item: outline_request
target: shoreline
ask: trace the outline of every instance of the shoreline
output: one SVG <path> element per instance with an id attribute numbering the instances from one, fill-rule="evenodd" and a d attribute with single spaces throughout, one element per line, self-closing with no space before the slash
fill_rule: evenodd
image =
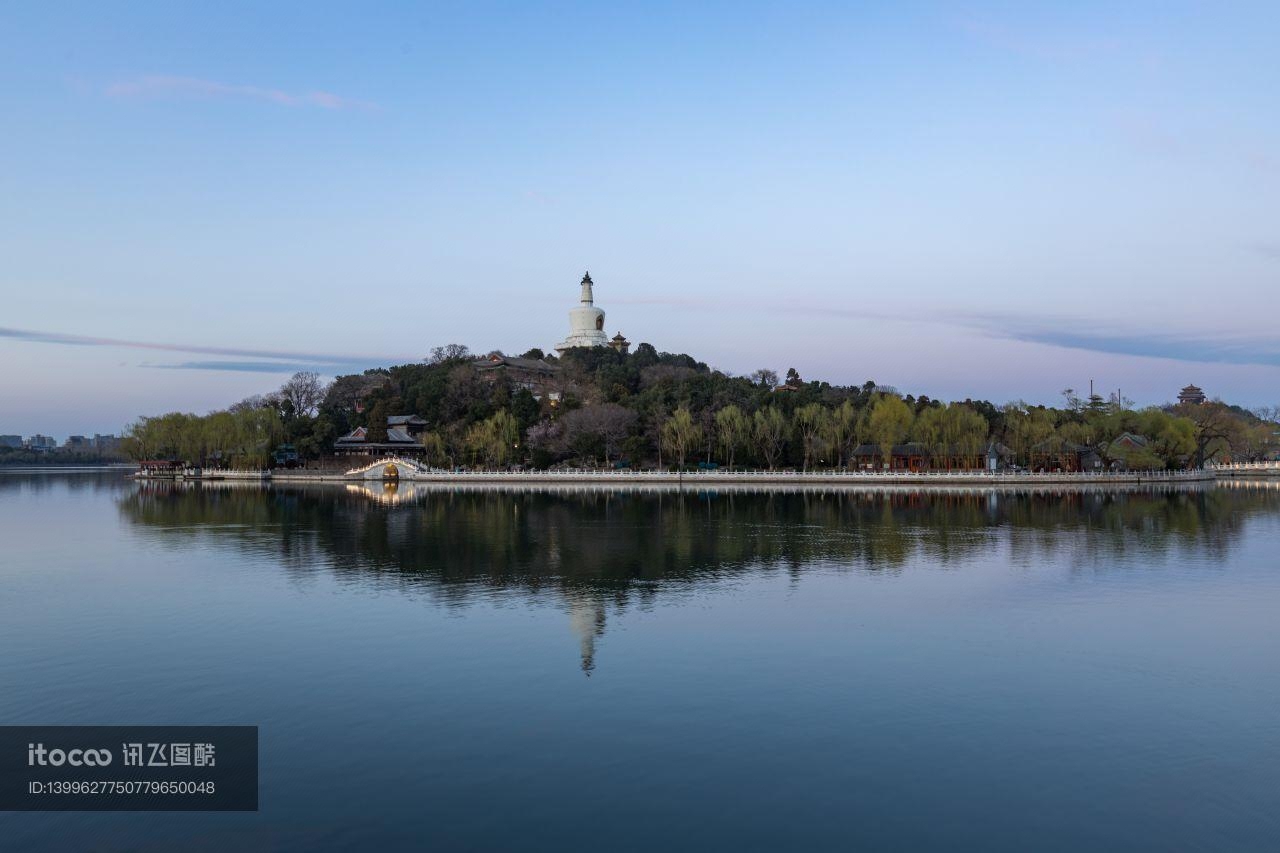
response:
<path id="1" fill-rule="evenodd" d="M 308 472 L 285 471 L 230 479 L 252 479 L 282 483 L 336 483 L 357 484 L 397 482 L 419 484 L 519 486 L 578 485 L 624 486 L 629 485 L 659 485 L 698 489 L 715 488 L 720 486 L 790 487 L 811 485 L 856 488 L 883 486 L 952 486 L 1119 485 L 1123 486 L 1212 482 L 1219 477 L 1214 471 L 1203 470 L 1186 472 L 1081 474 L 1052 473 L 1032 474 L 1025 473 L 1009 474 L 977 472 L 939 473 L 788 472 L 784 471 L 740 472 L 593 471 L 466 472 L 436 471 L 413 472 L 397 478 L 385 479 L 382 475 Z"/>

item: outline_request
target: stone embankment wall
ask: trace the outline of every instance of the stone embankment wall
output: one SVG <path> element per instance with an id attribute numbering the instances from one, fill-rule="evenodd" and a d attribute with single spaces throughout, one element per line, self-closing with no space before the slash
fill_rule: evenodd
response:
<path id="1" fill-rule="evenodd" d="M 1216 476 L 1210 471 L 1108 473 L 1104 474 L 1030 473 L 1007 474 L 979 472 L 897 473 L 762 471 L 713 471 L 685 472 L 628 470 L 623 471 L 571 470 L 547 471 L 401 471 L 399 479 L 406 482 L 433 483 L 537 485 L 573 483 L 613 484 L 666 484 L 705 488 L 720 484 L 769 485 L 799 485 L 812 484 L 856 487 L 871 485 L 1021 485 L 1054 484 L 1099 485 L 1110 484 L 1187 483 L 1212 481 Z M 272 479 L 278 482 L 354 482 L 370 479 L 365 475 L 347 476 L 340 474 L 296 470 L 275 472 Z"/>

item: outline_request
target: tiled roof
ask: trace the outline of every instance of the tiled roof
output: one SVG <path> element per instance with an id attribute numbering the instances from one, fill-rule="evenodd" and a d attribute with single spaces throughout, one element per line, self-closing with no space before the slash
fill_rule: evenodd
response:
<path id="1" fill-rule="evenodd" d="M 483 370 L 504 367 L 540 373 L 555 373 L 559 368 L 543 360 L 494 355 L 476 360 L 473 364 L 478 369 Z"/>
<path id="2" fill-rule="evenodd" d="M 335 440 L 335 445 L 355 445 L 367 443 L 367 431 L 363 426 Z M 405 431 L 394 428 L 388 428 L 386 441 L 378 444 L 405 444 L 416 445 L 417 441 Z"/>

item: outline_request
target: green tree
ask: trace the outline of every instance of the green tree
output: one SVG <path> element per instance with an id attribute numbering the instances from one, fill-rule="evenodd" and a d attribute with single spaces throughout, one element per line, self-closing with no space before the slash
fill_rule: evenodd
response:
<path id="1" fill-rule="evenodd" d="M 758 453 L 764 458 L 769 469 L 775 468 L 786 442 L 786 419 L 776 407 L 769 406 L 755 412 L 753 418 L 753 437 Z"/>
<path id="2" fill-rule="evenodd" d="M 428 431 L 421 435 L 420 441 L 424 449 L 423 454 L 423 460 L 427 465 L 435 467 L 444 467 L 448 458 L 445 441 L 438 431 Z"/>
<path id="3" fill-rule="evenodd" d="M 1171 469 L 1184 468 L 1192 458 L 1196 448 L 1195 433 L 1195 424 L 1190 419 L 1173 415 L 1153 406 L 1138 413 L 1137 431 L 1149 439 L 1148 446 L 1152 453 L 1162 461 L 1163 467 Z"/>
<path id="4" fill-rule="evenodd" d="M 877 397 L 869 415 L 868 430 L 871 440 L 880 448 L 885 468 L 891 467 L 893 446 L 903 441 L 908 434 L 913 422 L 913 413 L 904 401 L 896 395 L 883 393 Z"/>
<path id="5" fill-rule="evenodd" d="M 667 452 L 676 459 L 679 466 L 683 468 L 689 454 L 701 443 L 703 429 L 693 418 L 688 408 L 682 407 L 676 409 L 668 420 L 663 424 L 661 432 L 661 441 Z"/>
<path id="6" fill-rule="evenodd" d="M 1055 424 L 1052 413 L 1042 406 L 1032 407 L 1020 401 L 1007 404 L 1003 407 L 1004 423 L 1003 442 L 1009 447 L 1020 464 L 1029 465 L 1031 449 L 1054 435 Z"/>
<path id="7" fill-rule="evenodd" d="M 837 454 L 837 466 L 842 468 L 847 465 L 850 445 L 857 442 L 857 411 L 851 399 L 845 399 L 840 405 L 833 410 L 827 424 L 828 432 L 828 442 Z"/>
<path id="8" fill-rule="evenodd" d="M 737 405 L 729 404 L 715 413 L 715 421 L 716 433 L 719 445 L 727 461 L 728 467 L 732 468 L 736 451 L 745 445 L 750 436 L 751 424 L 747 417 Z"/>
<path id="9" fill-rule="evenodd" d="M 380 399 L 372 405 L 369 411 L 366 429 L 366 442 L 371 444 L 376 443 L 385 443 L 388 439 L 387 422 L 389 415 L 386 401 Z"/>
<path id="10" fill-rule="evenodd" d="M 828 423 L 830 419 L 830 412 L 819 403 L 810 403 L 797 409 L 794 416 L 797 429 L 801 437 L 803 456 L 802 468 L 807 471 L 815 459 L 821 458 L 827 446 L 827 438 L 829 431 Z"/>

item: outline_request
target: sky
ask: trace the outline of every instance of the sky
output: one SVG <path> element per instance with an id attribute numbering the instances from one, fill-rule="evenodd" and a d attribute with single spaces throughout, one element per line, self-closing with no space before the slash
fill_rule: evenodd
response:
<path id="1" fill-rule="evenodd" d="M 329 376 L 420 359 L 434 346 L 458 341 L 479 352 L 550 348 L 565 335 L 583 271 L 590 269 L 608 330 L 740 375 L 765 367 L 838 383 L 877 382 L 934 398 L 1060 403 L 1062 388 L 1117 390 L 1141 405 L 1168 402 L 1191 381 L 1211 395 L 1252 407 L 1280 402 L 1280 4 L 1260 3 L 747 3 L 185 4 L 7 4 L 0 23 L 0 434 L 118 432 L 140 415 L 216 409 L 277 387 L 299 368 Z"/>

